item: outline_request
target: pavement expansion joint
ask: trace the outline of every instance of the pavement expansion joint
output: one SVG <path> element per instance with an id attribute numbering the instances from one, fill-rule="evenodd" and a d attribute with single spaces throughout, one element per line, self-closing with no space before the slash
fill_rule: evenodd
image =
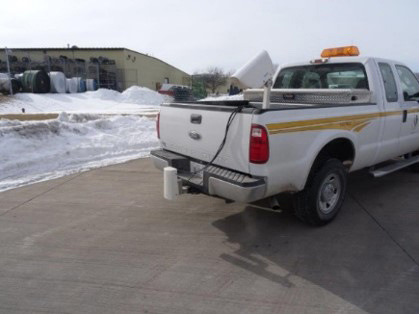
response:
<path id="1" fill-rule="evenodd" d="M 78 173 L 73 177 L 65 181 L 58 184 L 43 192 L 25 201 L 0 214 L 0 217 L 28 203 L 37 198 L 42 196 L 55 189 L 75 179 L 81 175 L 83 173 Z"/>

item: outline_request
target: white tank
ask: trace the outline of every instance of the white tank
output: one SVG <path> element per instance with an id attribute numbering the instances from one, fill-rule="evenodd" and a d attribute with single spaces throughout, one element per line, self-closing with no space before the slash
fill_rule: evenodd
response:
<path id="1" fill-rule="evenodd" d="M 51 87 L 50 90 L 53 93 L 65 93 L 66 91 L 66 78 L 63 72 L 50 72 L 49 76 L 50 76 Z"/>
<path id="2" fill-rule="evenodd" d="M 86 79 L 86 90 L 89 91 L 93 91 L 97 90 L 97 85 L 96 80 L 92 79 Z"/>
<path id="3" fill-rule="evenodd" d="M 67 93 L 77 93 L 77 80 L 73 79 L 75 78 L 69 78 L 71 79 L 66 79 L 66 89 Z"/>
<path id="4" fill-rule="evenodd" d="M 86 90 L 86 83 L 85 79 L 84 79 L 80 77 L 74 77 L 73 80 L 75 80 L 77 85 L 77 92 L 85 92 Z"/>

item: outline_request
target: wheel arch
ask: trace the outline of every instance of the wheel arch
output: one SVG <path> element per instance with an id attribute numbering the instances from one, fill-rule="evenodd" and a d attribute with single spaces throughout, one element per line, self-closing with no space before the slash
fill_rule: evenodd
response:
<path id="1" fill-rule="evenodd" d="M 349 138 L 344 136 L 340 136 L 327 140 L 323 145 L 319 145 L 319 148 L 313 156 L 312 161 L 311 159 L 309 170 L 304 181 L 307 182 L 308 178 L 314 167 L 322 161 L 326 156 L 329 158 L 335 158 L 341 161 L 346 168 L 348 173 L 356 157 L 356 152 L 355 145 L 353 140 Z"/>
<path id="2" fill-rule="evenodd" d="M 335 158 L 341 161 L 345 166 L 349 170 L 352 164 L 355 159 L 355 153 L 356 155 L 355 147 L 354 143 L 349 139 L 345 137 L 340 137 L 334 139 L 330 141 L 321 148 L 318 152 L 312 164 L 313 165 L 317 158 L 318 158 L 322 155 L 327 155 L 328 157 Z"/>

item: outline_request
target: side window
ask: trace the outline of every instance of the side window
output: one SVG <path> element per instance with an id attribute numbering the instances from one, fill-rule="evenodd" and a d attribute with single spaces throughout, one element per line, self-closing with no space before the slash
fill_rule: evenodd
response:
<path id="1" fill-rule="evenodd" d="M 281 72 L 279 77 L 278 75 L 278 77 L 275 84 L 276 85 L 275 88 L 292 88 L 291 85 L 291 80 L 294 74 L 294 72 L 286 69 L 282 71 Z"/>
<path id="2" fill-rule="evenodd" d="M 418 100 L 419 98 L 419 83 L 415 76 L 414 75 L 407 67 L 399 65 L 395 65 L 399 76 L 402 89 L 405 101 L 414 100 Z"/>
<path id="3" fill-rule="evenodd" d="M 385 63 L 379 63 L 379 66 L 383 81 L 386 95 L 386 98 L 388 102 L 396 102 L 398 101 L 398 97 L 396 84 L 392 69 L 391 68 L 389 64 Z"/>

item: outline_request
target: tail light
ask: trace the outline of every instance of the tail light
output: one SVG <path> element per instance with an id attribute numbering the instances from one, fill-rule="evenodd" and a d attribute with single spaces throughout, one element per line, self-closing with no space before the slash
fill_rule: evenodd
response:
<path id="1" fill-rule="evenodd" d="M 160 139 L 160 111 L 157 115 L 156 125 L 157 135 L 158 139 Z"/>
<path id="2" fill-rule="evenodd" d="M 249 162 L 257 164 L 262 164 L 266 163 L 269 159 L 269 142 L 268 135 L 266 130 L 262 125 L 252 124 L 250 136 L 249 155 Z"/>

